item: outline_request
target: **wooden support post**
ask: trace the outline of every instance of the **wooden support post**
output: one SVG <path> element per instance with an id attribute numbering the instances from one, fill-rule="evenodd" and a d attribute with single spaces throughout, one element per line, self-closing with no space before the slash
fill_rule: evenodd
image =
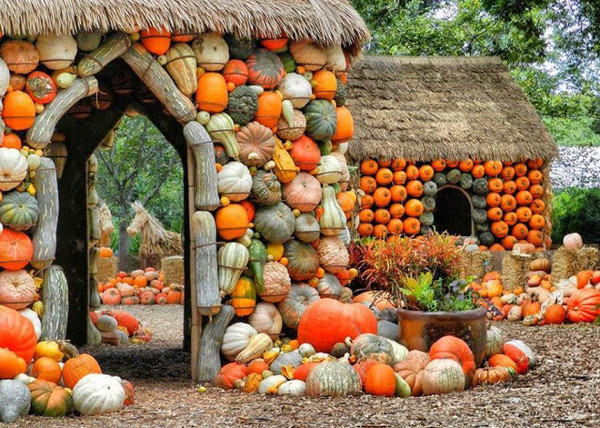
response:
<path id="1" fill-rule="evenodd" d="M 104 43 L 91 53 L 84 56 L 78 64 L 78 74 L 82 77 L 88 77 L 96 74 L 112 61 L 126 52 L 131 45 L 131 38 L 126 34 L 122 32 L 117 32 L 108 37 L 105 43 Z"/>
<path id="2" fill-rule="evenodd" d="M 204 328 L 201 339 L 198 360 L 198 382 L 212 382 L 218 373 L 221 367 L 220 350 L 225 330 L 233 318 L 235 310 L 231 305 L 226 305 L 221 308 L 220 312 L 211 319 Z"/>
<path id="3" fill-rule="evenodd" d="M 56 253 L 57 231 L 57 224 L 59 212 L 59 204 L 58 183 L 56 170 L 54 164 L 50 158 L 42 157 L 40 166 L 32 180 L 37 192 L 36 194 L 40 210 L 37 227 L 35 227 L 32 240 L 34 249 L 31 265 L 37 269 L 42 269 L 50 267 L 54 261 Z"/>
<path id="4" fill-rule="evenodd" d="M 165 107 L 169 113 L 173 116 L 180 122 L 184 124 L 193 121 L 196 117 L 196 108 L 192 102 L 188 97 L 181 93 L 172 79 L 167 72 L 140 43 L 135 43 L 121 56 L 136 74 L 146 85 Z"/>
<path id="5" fill-rule="evenodd" d="M 56 125 L 63 115 L 77 102 L 81 99 L 92 95 L 98 91 L 98 82 L 95 77 L 88 77 L 84 78 L 77 78 L 70 87 L 59 92 L 56 96 L 37 117 L 33 125 L 27 132 L 26 137 L 26 141 L 28 145 L 36 149 L 44 149 L 51 141 Z"/>
<path id="6" fill-rule="evenodd" d="M 68 289 L 67 282 L 63 269 L 59 266 L 49 266 L 44 273 L 44 291 L 43 295 L 44 311 L 41 323 L 42 324 L 41 337 L 42 340 L 63 340 L 66 338 L 67 326 L 67 316 L 69 309 Z"/>
<path id="7" fill-rule="evenodd" d="M 188 146 L 192 149 L 195 161 L 194 171 L 195 175 L 194 181 L 195 191 L 194 203 L 197 210 L 203 210 L 212 211 L 220 206 L 220 201 L 217 189 L 217 176 L 214 152 L 214 147 L 210 136 L 202 124 L 194 121 L 184 125 L 184 133 Z"/>

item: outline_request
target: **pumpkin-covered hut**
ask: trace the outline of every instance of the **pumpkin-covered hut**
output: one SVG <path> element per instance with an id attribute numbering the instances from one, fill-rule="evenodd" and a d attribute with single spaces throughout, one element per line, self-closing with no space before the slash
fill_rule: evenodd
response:
<path id="1" fill-rule="evenodd" d="M 481 245 L 493 249 L 511 249 L 517 241 L 528 241 L 538 247 L 549 246 L 550 221 L 548 203 L 551 193 L 549 177 L 549 163 L 557 154 L 556 145 L 535 109 L 499 59 L 483 57 L 448 58 L 440 57 L 398 57 L 366 56 L 353 68 L 348 89 L 348 106 L 356 117 L 356 137 L 349 149 L 349 155 L 360 168 L 361 207 L 358 213 L 358 233 L 362 236 L 382 237 L 391 234 L 419 235 L 433 228 L 464 236 L 477 236 Z"/>
<path id="2" fill-rule="evenodd" d="M 352 138 L 352 117 L 343 101 L 347 70 L 370 35 L 361 18 L 345 0 L 184 0 L 158 1 L 34 0 L 17 3 L 0 2 L 0 99 L 3 103 L 0 189 L 3 194 L 0 218 L 3 225 L 0 266 L 6 278 L 0 282 L 0 302 L 18 310 L 34 308 L 34 318 L 41 318 L 41 338 L 47 340 L 70 338 L 74 344 L 97 343 L 101 336 L 87 312 L 100 302 L 93 276 L 97 266 L 99 230 L 94 151 L 101 146 L 110 146 L 112 132 L 124 114 L 145 114 L 176 148 L 184 165 L 185 199 L 185 339 L 192 352 L 192 377 L 211 382 L 220 367 L 220 343 L 225 329 L 235 315 L 243 317 L 258 311 L 256 329 L 278 329 L 263 321 L 279 317 L 279 331 L 268 331 L 274 338 L 281 330 L 281 317 L 275 304 L 297 290 L 290 280 L 316 283 L 325 276 L 339 294 L 342 286 L 332 273 L 347 273 L 348 256 L 339 233 L 347 242 L 346 215 L 335 198 L 350 175 L 340 146 Z M 20 290 L 8 294 L 6 284 L 19 283 Z M 346 195 L 346 211 L 353 203 L 350 195 Z M 133 290 L 137 294 L 154 290 Z"/>

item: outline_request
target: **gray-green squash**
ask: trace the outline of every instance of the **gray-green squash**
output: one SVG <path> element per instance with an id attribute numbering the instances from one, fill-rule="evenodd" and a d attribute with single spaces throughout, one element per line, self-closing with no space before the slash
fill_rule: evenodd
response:
<path id="1" fill-rule="evenodd" d="M 261 205 L 273 205 L 281 202 L 282 197 L 281 186 L 280 182 L 274 174 L 260 169 L 253 178 L 252 181 L 252 187 L 251 192 L 257 203 Z"/>
<path id="2" fill-rule="evenodd" d="M 323 208 L 323 213 L 318 221 L 321 229 L 321 233 L 326 236 L 337 236 L 346 226 L 346 218 L 344 213 L 338 203 L 336 197 L 335 189 L 331 186 L 325 186 L 322 191 L 321 204 Z"/>
<path id="3" fill-rule="evenodd" d="M 251 121 L 252 121 L 258 109 L 258 96 L 252 89 L 245 85 L 241 85 L 236 87 L 229 95 L 227 107 L 226 111 L 234 122 L 240 125 L 245 125 Z"/>
<path id="4" fill-rule="evenodd" d="M 209 316 L 218 312 L 221 308 L 221 299 L 219 286 L 217 260 L 217 253 L 216 242 L 217 234 L 215 222 L 213 215 L 209 212 L 205 211 L 196 211 L 191 220 L 192 235 L 196 245 L 195 254 L 195 274 L 197 307 L 201 315 Z"/>
<path id="5" fill-rule="evenodd" d="M 456 169 L 452 169 L 446 174 L 447 182 L 451 184 L 456 184 L 460 181 L 461 175 L 461 174 L 460 170 Z"/>
<path id="6" fill-rule="evenodd" d="M 321 99 L 317 99 L 309 102 L 303 111 L 307 122 L 306 132 L 313 138 L 317 140 L 326 140 L 331 138 L 335 133 L 337 125 L 337 116 L 333 104 L 327 100 Z"/>
<path id="7" fill-rule="evenodd" d="M 319 258 L 317 250 L 310 245 L 294 239 L 285 243 L 284 248 L 284 255 L 288 260 L 287 269 L 291 279 L 295 281 L 304 281 L 313 278 L 316 274 L 319 267 Z"/>
<path id="8" fill-rule="evenodd" d="M 461 178 L 459 183 L 461 188 L 466 189 L 470 189 L 473 185 L 473 178 L 471 174 L 469 173 L 462 173 Z"/>
<path id="9" fill-rule="evenodd" d="M 234 290 L 237 283 L 249 260 L 249 253 L 247 248 L 242 244 L 235 242 L 228 242 L 218 250 L 218 275 L 219 287 L 221 294 L 225 295 L 230 294 Z"/>
<path id="10" fill-rule="evenodd" d="M 294 233 L 297 239 L 304 242 L 309 243 L 313 242 L 319 239 L 320 233 L 320 228 L 319 223 L 316 219 L 315 216 L 309 213 L 303 213 L 296 217 L 295 224 L 295 231 Z"/>
<path id="11" fill-rule="evenodd" d="M 27 415 L 30 409 L 31 401 L 30 391 L 23 383 L 16 380 L 0 380 L 0 420 L 5 423 L 10 423 L 15 421 L 21 416 Z"/>
<path id="12" fill-rule="evenodd" d="M 484 232 L 479 235 L 479 239 L 482 245 L 489 246 L 493 244 L 494 242 L 494 237 L 492 233 L 490 232 Z"/>
<path id="13" fill-rule="evenodd" d="M 261 207 L 256 210 L 256 214 L 254 220 L 255 229 L 268 241 L 274 243 L 282 243 L 290 239 L 294 233 L 295 225 L 295 218 L 290 207 L 281 202 L 271 206 Z"/>
<path id="14" fill-rule="evenodd" d="M 59 211 L 58 187 L 56 170 L 53 161 L 46 157 L 42 157 L 40 166 L 37 171 L 32 181 L 36 189 L 36 196 L 39 207 L 39 214 L 37 224 L 33 233 L 33 243 L 34 251 L 33 258 L 31 265 L 37 269 L 43 269 L 49 267 L 54 260 L 56 251 L 56 234 Z"/>
<path id="15" fill-rule="evenodd" d="M 475 208 L 477 209 L 473 209 L 472 214 L 473 221 L 477 224 L 482 224 L 487 222 L 487 212 L 483 209 Z"/>
<path id="16" fill-rule="evenodd" d="M 437 184 L 433 181 L 428 181 L 423 184 L 423 194 L 426 196 L 431 197 L 435 196 L 438 190 L 438 188 Z"/>
<path id="17" fill-rule="evenodd" d="M 487 204 L 486 197 L 481 195 L 474 194 L 471 198 L 474 208 L 485 209 L 487 208 Z"/>
<path id="18" fill-rule="evenodd" d="M 426 212 L 432 212 L 435 210 L 436 206 L 436 202 L 434 197 L 426 196 L 420 199 L 423 205 L 425 213 Z"/>
<path id="19" fill-rule="evenodd" d="M 441 172 L 435 172 L 433 180 L 439 188 L 447 184 L 448 182 L 447 178 L 445 173 Z"/>
<path id="20" fill-rule="evenodd" d="M 26 230 L 37 224 L 40 209 L 36 198 L 25 192 L 21 192 L 13 191 L 4 196 L 0 203 L 0 221 L 4 226 L 8 226 L 16 230 Z"/>
<path id="21" fill-rule="evenodd" d="M 50 266 L 44 271 L 43 284 L 43 292 L 42 301 L 44 305 L 44 313 L 41 321 L 42 323 L 41 340 L 49 341 L 54 340 L 62 340 L 66 339 L 67 320 L 69 309 L 68 289 L 67 280 L 61 267 L 59 266 Z"/>
<path id="22" fill-rule="evenodd" d="M 482 195 L 486 195 L 489 191 L 488 185 L 488 181 L 484 178 L 477 178 L 473 183 L 472 188 L 473 186 L 473 191 L 477 194 Z"/>

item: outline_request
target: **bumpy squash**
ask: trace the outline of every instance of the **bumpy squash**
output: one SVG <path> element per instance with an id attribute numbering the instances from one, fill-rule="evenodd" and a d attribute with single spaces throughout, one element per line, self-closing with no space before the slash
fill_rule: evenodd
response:
<path id="1" fill-rule="evenodd" d="M 291 280 L 287 270 L 283 265 L 278 262 L 267 262 L 264 267 L 263 271 L 264 287 L 260 290 L 258 290 L 258 294 L 265 302 L 276 303 L 281 301 L 288 295 L 291 285 Z"/>
<path id="2" fill-rule="evenodd" d="M 22 383 L 16 380 L 0 380 L 0 419 L 2 422 L 9 423 L 13 422 L 21 416 L 27 415 L 30 409 L 31 399 L 28 388 Z"/>
<path id="3" fill-rule="evenodd" d="M 284 244 L 284 255 L 288 260 L 287 269 L 291 278 L 295 281 L 304 281 L 313 278 L 316 274 L 319 267 L 319 259 L 317 251 L 311 246 L 296 240 L 291 240 Z"/>
<path id="4" fill-rule="evenodd" d="M 278 307 L 280 313 L 284 324 L 289 328 L 297 329 L 301 318 L 308 305 L 315 301 L 320 299 L 319 294 L 315 289 L 304 283 L 301 283 L 292 285 L 289 293 L 283 301 L 279 302 Z"/>
<path id="5" fill-rule="evenodd" d="M 244 85 L 242 86 L 238 86 L 230 93 L 227 108 L 227 114 L 229 114 L 232 120 L 239 125 L 245 125 L 252 121 L 258 109 L 258 97 L 255 91 Z"/>
<path id="6" fill-rule="evenodd" d="M 318 280 L 318 283 L 316 288 L 321 298 L 329 298 L 339 300 L 342 290 L 341 284 L 337 277 L 329 273 L 325 273 L 323 277 Z"/>
<path id="7" fill-rule="evenodd" d="M 317 179 L 308 173 L 300 171 L 292 181 L 286 184 L 283 189 L 283 196 L 287 204 L 291 207 L 305 213 L 309 212 L 315 209 L 321 200 L 321 186 Z"/>
<path id="8" fill-rule="evenodd" d="M 251 326 L 255 328 L 258 333 L 267 333 L 272 340 L 277 340 L 282 329 L 282 318 L 276 306 L 271 303 L 261 302 L 257 304 L 255 309 L 250 316 L 248 321 Z"/>
<path id="9" fill-rule="evenodd" d="M 346 247 L 338 236 L 328 236 L 321 239 L 317 248 L 321 266 L 328 272 L 335 274 L 341 272 L 348 266 L 349 260 L 349 255 Z"/>
<path id="10" fill-rule="evenodd" d="M 394 351 L 388 340 L 382 337 L 370 333 L 366 333 L 358 336 L 352 341 L 351 354 L 357 357 L 358 360 L 367 359 L 373 359 L 381 363 L 391 365 L 394 359 Z"/>
<path id="11" fill-rule="evenodd" d="M 254 221 L 256 231 L 260 233 L 267 241 L 275 243 L 282 243 L 291 238 L 294 232 L 295 226 L 295 218 L 290 208 L 281 202 L 271 206 L 261 207 L 257 209 Z"/>
<path id="12" fill-rule="evenodd" d="M 281 185 L 276 176 L 272 173 L 261 170 L 253 177 L 252 194 L 258 204 L 263 205 L 273 205 L 279 203 L 281 200 Z"/>
<path id="13" fill-rule="evenodd" d="M 290 53 L 298 65 L 302 66 L 309 71 L 315 71 L 324 67 L 327 61 L 327 52 L 324 47 L 321 46 L 308 40 L 302 40 L 300 41 L 294 41 L 290 43 L 289 49 Z"/>

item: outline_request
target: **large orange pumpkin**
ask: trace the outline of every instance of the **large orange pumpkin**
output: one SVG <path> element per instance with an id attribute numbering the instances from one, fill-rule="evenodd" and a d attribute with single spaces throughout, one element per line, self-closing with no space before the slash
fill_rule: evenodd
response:
<path id="1" fill-rule="evenodd" d="M 336 343 L 344 341 L 347 336 L 353 339 L 363 333 L 377 333 L 377 320 L 371 310 L 362 304 L 348 303 L 342 303 L 336 300 L 326 298 L 315 301 L 308 306 L 301 317 L 298 329 L 298 339 L 300 343 L 310 343 L 319 352 L 329 352 Z"/>
<path id="2" fill-rule="evenodd" d="M 31 260 L 33 256 L 33 245 L 31 240 L 28 235 L 23 232 L 14 230 L 6 227 L 0 234 L 0 267 L 9 270 L 18 270 L 24 268 Z"/>
<path id="3" fill-rule="evenodd" d="M 36 116 L 36 112 L 33 100 L 25 92 L 19 91 L 11 91 L 4 97 L 3 102 L 4 106 L 2 112 L 2 117 L 6 125 L 13 130 L 24 130 L 29 128 L 33 125 Z"/>
<path id="4" fill-rule="evenodd" d="M 165 29 L 159 30 L 155 28 L 151 27 L 147 30 L 141 30 L 141 42 L 148 52 L 157 55 L 161 55 L 165 54 L 168 50 L 170 46 L 171 42 L 171 34 Z"/>
<path id="5" fill-rule="evenodd" d="M 343 106 L 336 108 L 337 124 L 336 131 L 332 137 L 331 136 L 331 141 L 337 143 L 343 143 L 348 141 L 353 138 L 354 130 L 354 126 L 353 117 L 350 111 L 347 107 Z"/>
<path id="6" fill-rule="evenodd" d="M 403 222 L 404 233 L 409 236 L 417 235 L 420 231 L 420 227 L 421 227 L 420 221 L 416 218 L 412 217 L 407 217 Z"/>
<path id="7" fill-rule="evenodd" d="M 232 204 L 218 209 L 215 218 L 216 225 L 219 236 L 223 239 L 228 240 L 236 239 L 242 237 L 245 233 L 248 227 L 248 218 L 246 210 L 240 204 Z"/>
<path id="8" fill-rule="evenodd" d="M 600 314 L 600 291 L 592 288 L 585 289 L 580 289 L 575 291 L 570 298 L 567 305 L 567 317 L 572 323 L 585 322 L 593 322 Z"/>
<path id="9" fill-rule="evenodd" d="M 258 109 L 255 115 L 254 119 L 263 125 L 269 128 L 273 128 L 276 126 L 282 111 L 282 100 L 280 96 L 274 92 L 270 91 L 264 91 L 258 98 Z"/>
<path id="10" fill-rule="evenodd" d="M 313 92 L 316 98 L 331 100 L 335 97 L 337 89 L 337 82 L 335 74 L 333 72 L 323 69 L 314 73 L 313 78 Z"/>
<path id="11" fill-rule="evenodd" d="M 37 337 L 32 323 L 25 317 L 15 310 L 8 308 L 0 304 L 0 330 L 3 334 L 0 334 L 0 348 L 5 348 L 11 351 L 27 363 L 32 359 L 35 351 L 35 347 L 37 343 Z"/>
<path id="12" fill-rule="evenodd" d="M 220 113 L 226 109 L 228 101 L 228 95 L 227 84 L 223 76 L 218 73 L 209 72 L 202 74 L 198 80 L 198 86 L 196 94 L 196 100 L 199 109 L 211 113 Z"/>
<path id="13" fill-rule="evenodd" d="M 294 163 L 300 170 L 311 171 L 316 168 L 320 161 L 321 157 L 321 152 L 316 142 L 310 136 L 304 135 L 293 142 L 293 146 L 289 153 Z M 375 168 L 377 168 L 375 161 L 371 161 L 375 164 Z M 362 163 L 365 164 L 366 161 Z"/>

